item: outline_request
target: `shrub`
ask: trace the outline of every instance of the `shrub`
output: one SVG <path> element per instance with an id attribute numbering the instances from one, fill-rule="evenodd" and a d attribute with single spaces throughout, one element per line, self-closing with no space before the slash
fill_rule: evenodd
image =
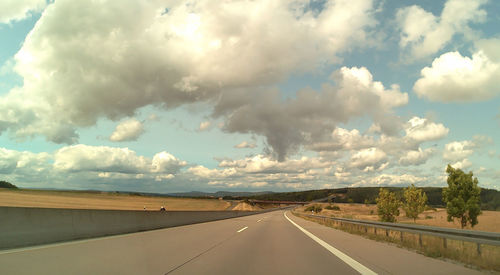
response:
<path id="1" fill-rule="evenodd" d="M 322 207 L 319 205 L 312 205 L 308 207 L 303 211 L 308 211 L 306 212 L 312 211 L 316 213 L 318 213 L 322 211 Z"/>
<path id="2" fill-rule="evenodd" d="M 5 188 L 18 189 L 17 186 L 14 185 L 6 181 L 2 181 L 4 180 L 0 181 L 0 188 Z"/>
<path id="3" fill-rule="evenodd" d="M 325 209 L 332 210 L 340 211 L 340 207 L 336 205 L 329 205 L 325 207 Z"/>

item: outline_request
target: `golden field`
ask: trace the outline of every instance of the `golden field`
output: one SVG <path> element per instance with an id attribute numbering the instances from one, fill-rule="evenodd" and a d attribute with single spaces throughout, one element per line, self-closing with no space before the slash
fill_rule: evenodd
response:
<path id="1" fill-rule="evenodd" d="M 227 210 L 231 207 L 231 203 L 226 201 L 215 199 L 197 199 L 183 198 L 161 197 L 111 193 L 105 192 L 56 191 L 34 190 L 22 190 L 0 189 L 0 206 L 21 207 L 58 208 L 83 209 L 97 209 L 120 210 L 144 210 L 144 206 L 147 210 L 158 211 L 162 205 L 168 210 Z"/>

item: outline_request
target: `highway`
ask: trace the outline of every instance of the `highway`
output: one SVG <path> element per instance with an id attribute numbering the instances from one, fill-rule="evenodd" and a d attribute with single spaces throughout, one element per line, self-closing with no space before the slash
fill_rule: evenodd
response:
<path id="1" fill-rule="evenodd" d="M 286 211 L 275 211 L 267 213 L 218 221 L 122 235 L 19 249 L 0 251 L 0 274 L 360 274 L 475 274 L 479 272 L 458 264 L 431 258 L 388 244 L 373 241 L 359 236 L 353 235 L 298 218 Z"/>

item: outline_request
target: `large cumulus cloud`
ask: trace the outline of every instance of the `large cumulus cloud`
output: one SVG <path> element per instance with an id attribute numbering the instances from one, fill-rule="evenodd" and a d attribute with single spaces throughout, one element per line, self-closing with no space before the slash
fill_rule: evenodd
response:
<path id="1" fill-rule="evenodd" d="M 397 11 L 396 19 L 397 25 L 400 30 L 400 47 L 408 50 L 410 60 L 425 58 L 437 52 L 446 46 L 456 34 L 463 34 L 469 38 L 474 37 L 473 32 L 470 27 L 473 23 L 484 22 L 487 12 L 482 7 L 489 0 L 447 0 L 440 16 L 436 16 L 417 5 L 414 5 L 402 8 Z"/>
<path id="2" fill-rule="evenodd" d="M 38 12 L 42 10 L 46 5 L 46 0 L 4 0 L 0 2 L 0 24 L 5 23 L 10 23 L 13 21 L 19 21 L 29 17 L 31 12 Z"/>
<path id="3" fill-rule="evenodd" d="M 310 71 L 337 60 L 340 53 L 368 41 L 367 28 L 374 26 L 372 0 L 338 1 L 326 1 L 321 9 L 311 9 L 308 1 L 251 1 L 247 2 L 211 1 L 188 2 L 184 1 L 79 1 L 59 0 L 49 5 L 15 57 L 15 70 L 24 80 L 24 84 L 0 99 L 0 131 L 8 130 L 16 139 L 43 134 L 48 140 L 59 143 L 74 143 L 79 140 L 76 128 L 94 125 L 99 118 L 104 117 L 115 120 L 134 114 L 138 108 L 149 105 L 171 108 L 195 102 L 216 100 L 222 92 L 237 89 L 256 89 L 264 85 L 270 85 L 286 79 L 291 73 Z"/>
<path id="4" fill-rule="evenodd" d="M 482 101 L 490 99 L 500 94 L 500 58 L 496 59 L 492 59 L 481 50 L 472 55 L 472 58 L 462 56 L 459 52 L 448 52 L 435 59 L 430 67 L 426 67 L 421 70 L 421 78 L 417 80 L 414 86 L 414 90 L 420 97 L 424 97 L 432 101 L 447 102 L 463 102 Z M 500 40 L 496 40 L 495 44 L 500 47 Z M 495 55 L 489 54 L 493 57 Z"/>

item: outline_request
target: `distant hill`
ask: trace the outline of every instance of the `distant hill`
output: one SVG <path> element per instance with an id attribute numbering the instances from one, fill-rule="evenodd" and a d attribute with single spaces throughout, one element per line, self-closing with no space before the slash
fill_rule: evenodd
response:
<path id="1" fill-rule="evenodd" d="M 13 184 L 10 183 L 6 181 L 0 181 L 0 188 L 18 189 L 18 187 Z"/>
<path id="2" fill-rule="evenodd" d="M 251 197 L 239 196 L 241 197 L 233 197 L 236 199 L 245 199 L 270 200 L 293 201 L 311 201 L 328 197 L 332 197 L 335 202 L 344 203 L 350 202 L 357 203 L 364 203 L 366 202 L 374 204 L 379 192 L 379 187 L 359 187 L 357 188 L 350 188 L 328 189 L 293 192 L 273 193 L 259 195 L 255 195 Z M 481 208 L 484 210 L 500 210 L 500 192 L 492 189 L 481 189 Z M 442 187 L 424 187 L 423 190 L 426 194 L 428 198 L 428 204 L 434 206 L 444 206 L 442 199 Z M 391 192 L 395 192 L 401 199 L 403 195 L 403 187 L 387 187 Z"/>

